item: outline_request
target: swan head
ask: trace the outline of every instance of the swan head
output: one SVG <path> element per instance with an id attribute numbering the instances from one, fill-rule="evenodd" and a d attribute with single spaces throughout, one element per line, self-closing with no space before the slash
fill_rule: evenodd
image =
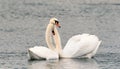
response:
<path id="1" fill-rule="evenodd" d="M 51 18 L 50 20 L 50 24 L 56 25 L 57 27 L 61 28 L 60 24 L 57 18 Z"/>

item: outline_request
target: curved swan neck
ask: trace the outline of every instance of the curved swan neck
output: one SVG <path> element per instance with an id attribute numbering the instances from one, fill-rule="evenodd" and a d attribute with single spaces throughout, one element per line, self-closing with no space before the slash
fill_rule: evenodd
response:
<path id="1" fill-rule="evenodd" d="M 52 41 L 52 35 L 51 31 L 54 29 L 54 25 L 50 23 L 49 23 L 46 30 L 46 42 L 48 46 L 51 50 L 54 50 L 55 48 Z"/>
<path id="2" fill-rule="evenodd" d="M 55 50 L 59 53 L 62 51 L 61 44 L 60 36 L 59 35 L 58 31 L 55 26 L 54 24 L 50 23 L 49 23 L 46 30 L 46 40 L 47 44 L 50 49 Z M 53 44 L 52 37 L 54 40 L 54 42 L 56 46 L 56 49 Z M 52 34 L 52 31 L 54 31 L 55 35 Z"/>
<path id="3" fill-rule="evenodd" d="M 56 47 L 57 52 L 60 53 L 61 53 L 62 49 L 61 45 L 61 41 L 59 33 L 56 27 L 54 27 L 54 33 L 55 31 L 54 39 Z"/>

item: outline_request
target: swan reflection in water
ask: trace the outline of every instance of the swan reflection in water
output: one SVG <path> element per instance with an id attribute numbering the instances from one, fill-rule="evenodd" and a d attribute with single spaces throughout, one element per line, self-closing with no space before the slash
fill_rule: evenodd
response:
<path id="1" fill-rule="evenodd" d="M 60 59 L 62 60 L 58 60 L 44 61 L 45 60 L 41 61 L 30 61 L 29 64 L 29 69 L 99 69 L 99 68 L 95 60 L 91 59 Z"/>

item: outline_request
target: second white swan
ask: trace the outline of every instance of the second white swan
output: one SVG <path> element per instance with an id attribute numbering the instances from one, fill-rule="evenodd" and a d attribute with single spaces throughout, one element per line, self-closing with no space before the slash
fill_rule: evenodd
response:
<path id="1" fill-rule="evenodd" d="M 37 47 L 39 46 L 33 48 L 29 48 L 28 54 L 29 52 L 30 58 L 32 58 L 37 59 L 42 57 L 43 58 L 48 59 L 53 58 L 57 58 L 58 60 L 59 56 L 61 58 L 77 58 L 84 57 L 89 58 L 93 57 L 96 53 L 98 49 L 101 42 L 98 38 L 97 36 L 88 34 L 82 34 L 76 35 L 70 38 L 65 46 L 63 50 L 62 49 L 60 37 L 57 29 L 56 26 L 59 27 L 60 27 L 60 23 L 59 23 L 58 19 L 54 18 L 51 18 L 46 30 L 46 40 L 47 44 L 50 49 L 41 47 Z M 54 39 L 54 43 L 53 41 Z M 46 50 L 43 50 L 44 49 Z"/>

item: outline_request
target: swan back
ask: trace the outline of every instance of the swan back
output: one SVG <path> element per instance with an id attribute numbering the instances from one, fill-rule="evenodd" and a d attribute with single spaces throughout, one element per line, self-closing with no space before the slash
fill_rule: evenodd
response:
<path id="1" fill-rule="evenodd" d="M 72 58 L 76 57 L 83 56 L 90 53 L 94 51 L 100 42 L 97 36 L 93 35 L 85 34 L 81 34 L 83 35 L 76 35 L 70 38 L 65 46 L 65 48 L 63 50 L 63 55 L 67 57 L 74 57 Z M 96 52 L 95 50 L 94 54 Z"/>

